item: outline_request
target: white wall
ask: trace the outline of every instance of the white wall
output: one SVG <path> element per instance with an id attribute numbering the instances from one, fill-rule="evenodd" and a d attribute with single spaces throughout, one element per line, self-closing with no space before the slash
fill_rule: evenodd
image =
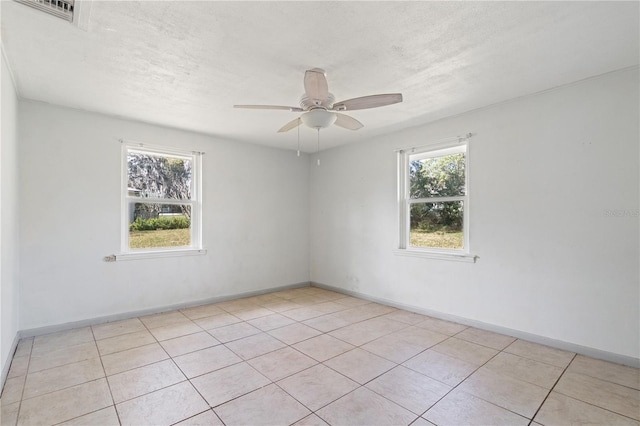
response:
<path id="1" fill-rule="evenodd" d="M 18 188 L 17 117 L 17 96 L 9 70 L 2 54 L 1 65 L 1 92 L 0 169 L 0 303 L 1 336 L 0 341 L 0 371 L 4 373 L 10 360 L 12 345 L 19 327 L 19 308 L 18 257 Z"/>
<path id="2" fill-rule="evenodd" d="M 21 270 L 22 297 L 21 330 L 177 304 L 309 281 L 309 246 L 308 233 L 309 199 L 308 161 L 292 152 L 219 140 L 207 136 L 119 119 L 25 100 L 19 107 L 20 148 Z M 120 245 L 120 211 L 121 147 L 120 138 L 207 152 L 203 158 L 203 243 L 209 254 L 202 256 L 166 258 L 105 263 L 102 257 L 118 252 Z"/>
<path id="3" fill-rule="evenodd" d="M 365 142 L 321 152 L 322 167 L 311 166 L 311 280 L 404 304 L 634 358 L 640 357 L 639 242 L 638 210 L 639 206 L 639 77 L 637 68 L 610 74 Z M 474 264 L 393 255 L 397 238 L 396 148 L 418 145 L 469 132 L 475 135 L 470 142 L 470 250 L 481 258 Z M 606 216 L 608 209 L 622 211 L 623 217 Z"/>

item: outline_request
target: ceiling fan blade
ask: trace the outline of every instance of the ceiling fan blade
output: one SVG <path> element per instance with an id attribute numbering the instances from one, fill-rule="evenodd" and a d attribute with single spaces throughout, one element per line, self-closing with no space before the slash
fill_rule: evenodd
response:
<path id="1" fill-rule="evenodd" d="M 273 110 L 286 110 L 296 112 L 303 112 L 302 108 L 296 107 L 285 106 L 269 105 L 234 105 L 234 108 L 254 109 Z"/>
<path id="2" fill-rule="evenodd" d="M 336 120 L 334 123 L 335 125 L 351 130 L 357 130 L 363 127 L 363 124 L 357 120 L 349 116 L 340 113 L 336 113 Z"/>
<path id="3" fill-rule="evenodd" d="M 277 131 L 280 132 L 286 132 L 293 129 L 297 127 L 301 124 L 301 120 L 300 117 L 297 118 L 289 122 Z"/>
<path id="4" fill-rule="evenodd" d="M 324 71 L 318 68 L 305 71 L 304 82 L 304 86 L 306 95 L 308 98 L 318 100 L 319 104 L 326 100 L 329 96 L 328 85 Z"/>
<path id="5" fill-rule="evenodd" d="M 403 98 L 401 93 L 396 93 L 394 94 L 382 94 L 365 96 L 334 103 L 333 108 L 332 109 L 336 111 L 349 111 L 373 108 L 389 105 L 402 102 Z"/>

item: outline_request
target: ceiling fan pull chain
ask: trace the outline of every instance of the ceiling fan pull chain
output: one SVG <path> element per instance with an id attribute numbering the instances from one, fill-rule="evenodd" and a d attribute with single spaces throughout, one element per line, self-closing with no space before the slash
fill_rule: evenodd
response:
<path id="1" fill-rule="evenodd" d="M 297 135 L 297 141 L 298 145 L 297 150 L 297 156 L 300 157 L 300 134 L 299 136 L 300 128 L 300 118 L 298 118 Z"/>
<path id="2" fill-rule="evenodd" d="M 320 132 L 320 128 L 317 128 L 317 153 L 318 157 L 317 162 L 317 166 L 320 166 L 319 149 L 320 151 L 320 138 L 319 136 Z"/>

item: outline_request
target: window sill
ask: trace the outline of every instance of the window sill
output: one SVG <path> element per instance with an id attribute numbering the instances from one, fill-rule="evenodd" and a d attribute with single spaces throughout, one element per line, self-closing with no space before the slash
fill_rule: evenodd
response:
<path id="1" fill-rule="evenodd" d="M 395 255 L 402 256 L 417 257 L 444 260 L 463 262 L 476 263 L 478 256 L 476 255 L 465 253 L 459 253 L 441 252 L 421 250 L 411 249 L 394 249 L 393 252 Z"/>
<path id="2" fill-rule="evenodd" d="M 174 250 L 161 250 L 153 251 L 135 252 L 116 254 L 104 257 L 104 261 L 107 262 L 123 261 L 154 258 L 191 256 L 206 255 L 207 249 L 176 249 Z"/>

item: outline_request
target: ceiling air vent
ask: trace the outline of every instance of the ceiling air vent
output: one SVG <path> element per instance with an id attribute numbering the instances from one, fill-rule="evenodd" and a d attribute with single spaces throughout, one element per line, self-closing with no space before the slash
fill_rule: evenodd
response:
<path id="1" fill-rule="evenodd" d="M 15 0 L 16 2 L 27 5 L 47 13 L 71 22 L 73 21 L 74 5 L 74 0 Z"/>

